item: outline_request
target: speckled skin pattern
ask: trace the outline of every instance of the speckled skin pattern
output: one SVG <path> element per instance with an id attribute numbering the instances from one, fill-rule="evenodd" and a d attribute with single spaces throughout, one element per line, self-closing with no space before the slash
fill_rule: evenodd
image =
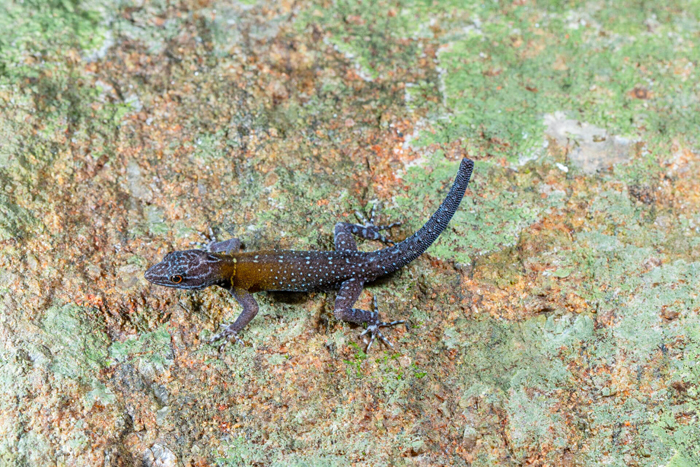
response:
<path id="1" fill-rule="evenodd" d="M 358 251 L 353 235 L 374 240 L 383 239 L 380 231 L 388 227 L 379 227 L 370 223 L 363 225 L 338 222 L 334 230 L 335 251 L 268 251 L 240 252 L 240 241 L 235 239 L 214 243 L 206 250 L 191 250 L 171 252 L 159 263 L 150 268 L 145 274 L 146 279 L 154 284 L 184 289 L 199 289 L 214 285 L 226 288 L 244 308 L 235 322 L 213 337 L 212 341 L 233 336 L 238 340 L 237 333 L 244 328 L 257 313 L 258 306 L 251 294 L 260 291 L 306 291 L 320 289 L 339 288 L 335 303 L 334 315 L 340 320 L 369 325 L 367 332 L 371 337 L 370 346 L 375 336 L 390 344 L 379 331 L 379 327 L 396 325 L 404 321 L 382 322 L 377 312 L 352 308 L 366 283 L 393 272 L 414 260 L 432 244 L 446 227 L 460 204 L 472 174 L 473 162 L 465 157 L 461 162 L 458 173 L 449 193 L 439 208 L 421 229 L 405 240 L 393 246 L 371 252 Z"/>

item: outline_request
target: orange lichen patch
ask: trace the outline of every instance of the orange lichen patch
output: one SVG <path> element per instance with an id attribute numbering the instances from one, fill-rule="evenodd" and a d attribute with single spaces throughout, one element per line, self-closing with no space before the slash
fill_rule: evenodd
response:
<path id="1" fill-rule="evenodd" d="M 558 263 L 566 251 L 574 248 L 574 229 L 570 221 L 570 216 L 559 214 L 545 217 L 522 232 L 517 247 L 499 259 L 499 254 L 491 255 L 493 259 L 483 263 L 478 262 L 472 278 L 463 277 L 462 287 L 473 294 L 472 313 L 488 313 L 492 316 L 512 320 L 518 320 L 544 312 L 563 310 L 575 313 L 591 312 L 591 306 L 574 290 L 578 281 L 586 279 L 578 276 L 576 268 L 565 268 Z M 552 255 L 550 251 L 557 251 L 558 255 Z M 462 301 L 462 307 L 468 306 Z"/>
<path id="2" fill-rule="evenodd" d="M 662 181 L 659 187 L 664 197 L 669 200 L 673 208 L 677 209 L 686 210 L 690 209 L 697 210 L 700 205 L 700 180 L 696 177 L 689 175 L 697 172 L 700 165 L 700 156 L 690 148 L 681 146 L 679 143 L 675 143 L 672 148 L 672 159 L 667 165 L 669 178 Z"/>
<path id="3" fill-rule="evenodd" d="M 573 292 L 571 292 L 566 295 L 565 302 L 566 309 L 571 312 L 576 313 L 580 313 L 591 310 L 586 301 L 577 294 Z"/>

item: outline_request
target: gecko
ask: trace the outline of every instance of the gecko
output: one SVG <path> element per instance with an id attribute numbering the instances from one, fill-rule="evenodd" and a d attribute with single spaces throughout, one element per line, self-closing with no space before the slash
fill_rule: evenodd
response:
<path id="1" fill-rule="evenodd" d="M 367 352 L 377 337 L 388 346 L 394 346 L 382 333 L 380 329 L 406 323 L 402 320 L 387 322 L 381 320 L 374 296 L 373 311 L 353 308 L 362 291 L 364 285 L 403 267 L 425 252 L 445 229 L 461 203 L 473 171 L 473 161 L 463 157 L 454 182 L 447 196 L 437 210 L 419 230 L 401 242 L 393 244 L 381 233 L 398 224 L 376 226 L 373 217 L 363 225 L 338 221 L 334 229 L 334 251 L 265 250 L 246 252 L 241 251 L 241 241 L 236 238 L 212 243 L 205 249 L 194 249 L 170 252 L 158 263 L 145 271 L 145 278 L 153 284 L 181 289 L 196 290 L 217 285 L 228 290 L 243 309 L 233 324 L 222 325 L 223 330 L 212 337 L 210 343 L 223 339 L 225 343 L 233 339 L 242 344 L 239 334 L 256 315 L 259 308 L 253 294 L 262 291 L 278 291 L 299 292 L 328 289 L 339 289 L 335 299 L 334 315 L 339 320 L 367 326 L 360 337 L 370 337 Z M 357 249 L 355 236 L 365 239 L 378 240 L 391 245 L 375 251 L 365 252 Z"/>

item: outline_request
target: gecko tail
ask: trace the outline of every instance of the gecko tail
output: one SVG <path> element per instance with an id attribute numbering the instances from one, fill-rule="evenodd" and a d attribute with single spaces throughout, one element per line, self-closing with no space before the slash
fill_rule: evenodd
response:
<path id="1" fill-rule="evenodd" d="M 380 263 L 383 259 L 387 263 L 392 265 L 391 270 L 396 270 L 412 261 L 426 251 L 430 246 L 445 229 L 459 206 L 470 181 L 474 166 L 474 162 L 467 158 L 463 158 L 454 182 L 447 196 L 437 210 L 423 226 L 422 228 L 403 241 L 389 248 L 382 249 L 377 252 L 380 257 Z"/>

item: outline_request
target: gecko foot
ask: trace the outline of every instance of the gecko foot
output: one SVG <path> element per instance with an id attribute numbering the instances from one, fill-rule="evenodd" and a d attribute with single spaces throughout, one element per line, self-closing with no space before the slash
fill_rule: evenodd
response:
<path id="1" fill-rule="evenodd" d="M 216 334 L 209 339 L 208 343 L 211 344 L 223 339 L 224 340 L 219 347 L 220 349 L 228 343 L 232 337 L 239 344 L 245 346 L 244 342 L 240 338 L 237 332 L 232 329 L 230 325 L 222 324 L 221 325 L 224 329 L 219 333 Z"/>
<path id="2" fill-rule="evenodd" d="M 232 254 L 241 250 L 241 241 L 237 238 L 233 238 L 223 241 L 218 241 L 215 234 L 212 229 L 208 226 L 209 233 L 206 234 L 199 232 L 202 242 L 190 242 L 190 244 L 208 252 L 215 253 Z"/>
<path id="3" fill-rule="evenodd" d="M 403 224 L 400 221 L 385 225 L 376 225 L 377 218 L 376 214 L 378 203 L 374 203 L 368 219 L 365 214 L 358 211 L 355 212 L 356 217 L 362 222 L 362 225 L 357 225 L 358 231 L 354 233 L 363 237 L 366 238 L 378 240 L 384 243 L 393 244 L 394 242 L 390 239 L 389 234 L 383 235 L 379 232 L 392 229 Z"/>
<path id="4" fill-rule="evenodd" d="M 368 327 L 359 335 L 367 345 L 364 353 L 368 353 L 376 337 L 379 338 L 384 344 L 393 349 L 394 345 L 383 335 L 379 328 L 384 327 L 391 327 L 400 324 L 405 324 L 406 320 L 398 320 L 390 322 L 385 322 L 379 321 L 379 317 L 376 296 L 373 298 L 374 310 L 371 317 L 372 321 L 368 323 Z M 370 337 L 369 344 L 364 336 L 369 335 Z"/>
<path id="5" fill-rule="evenodd" d="M 190 242 L 190 245 L 195 246 L 199 249 L 203 249 L 204 250 L 209 251 L 210 247 L 217 242 L 216 236 L 211 227 L 212 226 L 208 226 L 208 233 L 197 232 L 202 240 L 203 241 L 195 242 Z"/>

